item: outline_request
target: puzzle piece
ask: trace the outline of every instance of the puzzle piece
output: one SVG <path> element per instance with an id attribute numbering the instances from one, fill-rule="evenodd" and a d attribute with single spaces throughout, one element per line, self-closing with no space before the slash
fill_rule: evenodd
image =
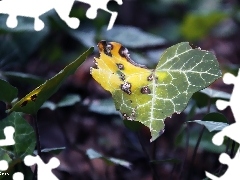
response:
<path id="1" fill-rule="evenodd" d="M 239 112 L 240 96 L 239 94 L 240 90 L 240 69 L 239 69 L 237 77 L 229 73 L 225 73 L 223 77 L 223 82 L 226 84 L 234 84 L 234 86 L 230 100 L 231 101 L 218 100 L 216 101 L 216 105 L 219 110 L 223 110 L 228 106 L 230 106 L 234 117 L 236 122 L 239 121 L 240 121 L 240 110 Z"/>
<path id="2" fill-rule="evenodd" d="M 234 86 L 230 100 L 231 101 L 218 100 L 216 101 L 216 105 L 219 110 L 223 110 L 228 106 L 230 106 L 234 117 L 236 122 L 226 127 L 220 132 L 215 135 L 212 140 L 213 140 L 213 143 L 217 145 L 221 145 L 223 143 L 224 137 L 225 136 L 227 136 L 240 144 L 240 112 L 239 110 L 240 98 L 239 94 L 240 90 L 240 69 L 239 69 L 237 77 L 229 73 L 224 74 L 223 79 L 224 83 L 229 84 L 234 84 Z"/>
<path id="3" fill-rule="evenodd" d="M 9 14 L 9 16 L 6 23 L 8 27 L 12 28 L 16 27 L 18 23 L 17 18 L 17 16 L 29 17 L 34 18 L 34 29 L 37 31 L 41 30 L 44 28 L 44 24 L 42 20 L 39 19 L 39 16 L 43 15 L 43 14 L 52 9 L 55 9 L 58 14 L 62 20 L 64 20 L 67 24 L 69 26 L 74 29 L 78 27 L 80 22 L 77 18 L 70 18 L 69 15 L 70 12 L 74 2 L 74 0 L 3 0 L 1 1 L 0 2 L 0 13 L 7 14 Z"/>
<path id="4" fill-rule="evenodd" d="M 21 172 L 17 172 L 15 173 L 14 173 L 12 177 L 13 179 L 14 180 L 24 180 L 24 177 L 22 173 Z"/>
<path id="5" fill-rule="evenodd" d="M 15 28 L 18 24 L 17 16 L 20 16 L 34 18 L 34 28 L 37 32 L 44 28 L 44 23 L 39 17 L 47 12 L 52 9 L 55 9 L 60 18 L 65 21 L 67 25 L 73 29 L 75 29 L 80 25 L 80 20 L 76 18 L 69 17 L 69 15 L 75 0 L 2 0 L 0 3 L 0 13 L 5 14 L 9 14 L 9 16 L 6 23 L 9 28 Z M 96 18 L 98 9 L 101 9 L 111 14 L 110 23 L 109 21 L 108 30 L 112 28 L 115 21 L 117 17 L 118 12 L 113 12 L 107 9 L 107 5 L 110 0 L 102 0 L 99 2 L 95 0 L 77 0 L 77 1 L 85 3 L 91 6 L 88 10 L 86 14 L 88 18 L 92 19 Z M 114 0 L 120 5 L 123 3 L 122 0 Z"/>
<path id="6" fill-rule="evenodd" d="M 90 5 L 91 7 L 87 10 L 86 15 L 89 19 L 95 19 L 97 15 L 97 10 L 100 9 L 101 9 L 111 14 L 111 16 L 108 26 L 107 30 L 113 29 L 112 28 L 113 26 L 118 14 L 117 12 L 113 12 L 109 10 L 108 11 L 107 5 L 109 1 L 112 1 L 110 0 L 103 0 L 99 1 L 93 0 L 77 0 L 77 1 L 85 3 Z M 123 4 L 122 0 L 114 0 L 120 5 L 122 5 Z"/>
<path id="7" fill-rule="evenodd" d="M 12 126 L 8 126 L 4 128 L 4 134 L 6 139 L 4 139 L 0 140 L 0 146 L 5 146 L 14 145 L 15 143 L 14 138 L 13 140 L 13 135 L 15 131 L 15 130 Z"/>
<path id="8" fill-rule="evenodd" d="M 36 156 L 27 155 L 24 159 L 24 161 L 25 165 L 30 166 L 37 164 L 38 168 L 37 179 L 40 180 L 46 180 L 46 178 L 47 176 L 47 179 L 56 180 L 58 180 L 58 178 L 53 174 L 51 170 L 59 166 L 60 165 L 60 161 L 56 158 L 55 157 L 51 158 L 47 164 L 46 165 L 38 155 Z"/>
<path id="9" fill-rule="evenodd" d="M 7 161 L 3 160 L 0 160 L 0 171 L 6 171 L 8 169 L 8 165 Z"/>
<path id="10" fill-rule="evenodd" d="M 234 86 L 231 97 L 229 102 L 227 101 L 221 100 L 217 100 L 216 105 L 219 110 L 224 110 L 227 106 L 231 106 L 232 112 L 236 122 L 224 128 L 224 129 L 213 136 L 212 140 L 214 144 L 219 146 L 223 144 L 224 139 L 224 135 L 239 143 L 240 145 L 240 113 L 239 109 L 240 97 L 238 94 L 240 91 L 240 69 L 239 69 L 237 77 L 229 73 L 226 73 L 223 77 L 223 79 L 224 83 L 229 84 L 234 84 Z M 240 173 L 239 169 L 240 163 L 240 148 L 239 148 L 234 158 L 232 160 L 226 153 L 222 153 L 219 158 L 219 161 L 223 164 L 227 164 L 228 168 L 224 175 L 220 176 L 222 177 L 217 177 L 207 172 L 205 172 L 207 177 L 211 178 L 213 180 L 218 180 L 239 179 L 240 177 Z"/>
<path id="11" fill-rule="evenodd" d="M 228 165 L 228 169 L 221 177 L 217 177 L 207 172 L 206 171 L 206 176 L 211 179 L 214 180 L 238 180 L 240 177 L 240 173 L 239 169 L 240 163 L 240 149 L 238 149 L 236 154 L 234 158 L 232 159 L 230 158 L 228 154 L 224 153 L 221 154 L 219 158 L 219 161 L 223 164 L 224 164 Z"/>

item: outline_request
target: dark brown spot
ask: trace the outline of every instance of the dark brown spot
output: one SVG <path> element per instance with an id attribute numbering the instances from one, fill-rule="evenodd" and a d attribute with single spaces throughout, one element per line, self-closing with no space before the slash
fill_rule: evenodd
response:
<path id="1" fill-rule="evenodd" d="M 141 93 L 144 94 L 150 94 L 151 92 L 150 88 L 147 86 L 143 86 L 141 89 Z"/>
<path id="2" fill-rule="evenodd" d="M 131 93 L 131 84 L 128 82 L 124 82 L 124 83 L 120 85 L 121 90 L 128 94 L 129 96 Z"/>
<path id="3" fill-rule="evenodd" d="M 125 74 L 120 71 L 118 73 L 121 80 L 124 81 L 125 79 Z"/>
<path id="4" fill-rule="evenodd" d="M 153 79 L 153 74 L 150 74 L 147 78 L 148 81 L 152 81 Z"/>
<path id="5" fill-rule="evenodd" d="M 112 50 L 113 49 L 113 45 L 112 44 L 107 42 L 108 41 L 103 40 L 98 43 L 98 47 L 101 53 L 102 50 L 106 55 L 107 55 L 111 57 L 112 57 L 111 49 Z"/>
<path id="6" fill-rule="evenodd" d="M 116 64 L 119 70 L 124 70 L 124 65 L 120 63 L 118 63 Z"/>
<path id="7" fill-rule="evenodd" d="M 132 100 L 130 100 L 130 103 L 132 103 Z"/>
<path id="8" fill-rule="evenodd" d="M 35 94 L 30 97 L 32 101 L 35 101 L 37 98 L 37 94 Z"/>
<path id="9" fill-rule="evenodd" d="M 121 46 L 118 53 L 119 53 L 120 56 L 125 57 L 126 57 L 128 53 L 128 49 L 123 46 Z"/>
<path id="10" fill-rule="evenodd" d="M 20 107 L 23 107 L 27 105 L 28 101 L 29 100 L 25 100 L 25 101 L 21 103 Z"/>
<path id="11" fill-rule="evenodd" d="M 133 119 L 133 118 L 129 116 L 128 115 L 126 119 L 132 121 Z"/>

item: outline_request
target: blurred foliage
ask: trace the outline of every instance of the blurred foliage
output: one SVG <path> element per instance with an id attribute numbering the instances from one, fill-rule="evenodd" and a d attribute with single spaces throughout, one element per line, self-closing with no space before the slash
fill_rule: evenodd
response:
<path id="1" fill-rule="evenodd" d="M 14 104 L 14 98 L 21 98 L 32 89 L 51 77 L 77 57 L 82 52 L 91 46 L 95 46 L 102 39 L 113 41 L 118 41 L 130 49 L 132 59 L 151 68 L 155 66 L 165 48 L 182 41 L 190 41 L 190 44 L 211 49 L 211 44 L 215 45 L 214 51 L 223 52 L 218 60 L 225 63 L 222 67 L 223 72 L 230 72 L 236 75 L 240 65 L 229 62 L 235 57 L 239 63 L 239 52 L 240 8 L 239 1 L 221 0 L 130 0 L 123 0 L 123 6 L 118 6 L 113 0 L 108 4 L 109 9 L 118 11 L 118 17 L 113 29 L 109 31 L 105 31 L 111 15 L 100 10 L 96 19 L 92 20 L 86 18 L 85 12 L 89 7 L 82 3 L 76 2 L 70 14 L 71 17 L 78 17 L 81 21 L 80 27 L 75 30 L 70 29 L 58 16 L 53 10 L 48 12 L 40 17 L 45 22 L 45 28 L 37 33 L 33 28 L 33 18 L 18 17 L 18 26 L 13 29 L 7 28 L 6 23 L 7 15 L 0 15 L 0 101 L 8 102 L 7 108 L 11 108 L 10 103 Z M 143 129 L 141 124 L 137 124 L 127 121 L 115 124 L 114 120 L 119 121 L 119 116 L 115 109 L 112 101 L 104 93 L 89 82 L 85 84 L 82 82 L 89 81 L 88 76 L 83 76 L 84 72 L 89 72 L 89 68 L 86 64 L 85 69 L 81 69 L 76 81 L 83 83 L 79 86 L 69 85 L 69 81 L 64 83 L 60 93 L 48 101 L 42 107 L 45 115 L 43 119 L 51 124 L 54 118 L 71 124 L 71 115 L 75 118 L 70 132 L 78 134 L 75 142 L 71 134 L 71 142 L 82 144 L 86 141 L 85 137 L 91 132 L 96 138 L 87 144 L 88 148 L 101 147 L 105 156 L 95 151 L 89 151 L 105 161 L 109 161 L 108 157 L 119 157 L 125 159 L 128 167 L 128 161 L 137 164 L 147 162 L 139 153 L 141 151 L 137 140 L 134 135 L 124 130 L 121 139 L 124 143 L 119 146 L 115 145 L 115 136 L 111 135 L 111 140 L 106 143 L 110 150 L 106 151 L 96 139 L 101 138 L 110 130 L 103 130 L 98 126 L 102 134 L 96 131 L 92 118 L 94 114 L 98 116 L 98 123 L 110 122 L 112 133 L 117 132 L 116 125 L 125 126 L 132 130 L 142 130 L 147 136 L 149 132 Z M 227 89 L 227 93 L 218 86 L 221 91 L 216 91 L 211 88 L 195 93 L 191 101 L 181 117 L 177 116 L 177 120 L 189 121 L 193 122 L 194 119 L 200 119 L 205 126 L 202 115 L 206 115 L 210 100 L 210 112 L 216 112 L 215 103 L 217 99 L 229 99 L 231 90 Z M 187 130 L 185 123 L 180 130 L 173 128 L 167 124 L 170 130 L 167 129 L 162 138 L 166 135 L 167 143 L 165 142 L 159 147 L 156 159 L 152 159 L 151 163 L 179 163 L 175 158 L 164 158 L 164 151 L 167 151 L 167 156 L 180 156 L 172 153 L 172 148 L 177 148 L 181 150 L 186 150 Z M 204 131 L 199 148 L 207 152 L 219 153 L 226 150 L 226 142 L 218 148 L 212 143 L 211 139 L 215 132 Z M 26 174 L 25 179 L 32 179 L 32 170 L 23 164 L 16 153 L 13 157 L 0 150 L 0 155 L 20 171 Z M 7 118 L 12 125 L 18 125 L 21 131 L 32 132 L 32 128 L 27 123 L 28 119 L 23 119 L 22 114 L 14 112 Z M 189 144 L 190 148 L 195 146 L 198 138 L 201 126 L 196 123 L 187 123 L 189 127 Z M 5 122 L 6 112 L 6 104 L 0 102 L 0 111 L 1 123 Z M 48 126 L 41 133 L 53 133 L 47 135 L 47 139 L 52 139 L 57 131 L 52 127 Z M 65 148 L 43 148 L 42 152 L 58 153 Z M 228 49 L 237 53 L 230 57 L 223 53 Z M 135 174 L 144 173 L 151 171 L 144 166 Z M 32 154 L 34 139 L 28 143 Z M 73 174 L 73 170 L 66 169 L 62 170 L 67 174 Z M 116 171 L 120 178 L 127 171 Z M 174 136 L 175 144 L 170 141 L 169 134 Z M 49 114 L 48 108 L 54 109 L 53 116 Z M 218 122 L 218 118 L 210 118 L 209 121 Z M 53 143 L 61 139 L 59 133 Z M 92 114 L 90 118 L 85 121 L 86 115 Z M 227 120 L 232 119 L 231 115 L 227 114 Z M 167 171 L 168 168 L 159 168 L 159 170 Z M 224 48 L 218 48 L 222 43 Z M 76 117 L 76 112 L 81 115 Z M 17 120 L 12 122 L 8 119 Z M 176 127 L 177 122 L 173 122 Z M 61 117 L 62 113 L 66 116 Z M 140 168 L 136 165 L 135 169 Z M 78 129 L 76 133 L 74 128 Z M 1 139 L 3 134 L 1 130 Z M 20 143 L 21 148 L 24 148 Z"/>

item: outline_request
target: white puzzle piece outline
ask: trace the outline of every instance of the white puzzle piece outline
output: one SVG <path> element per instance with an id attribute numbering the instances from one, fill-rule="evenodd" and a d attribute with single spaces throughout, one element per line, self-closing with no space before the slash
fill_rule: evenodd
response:
<path id="1" fill-rule="evenodd" d="M 56 168 L 60 165 L 60 161 L 56 157 L 52 157 L 46 165 L 38 155 L 36 156 L 27 155 L 24 159 L 24 162 L 26 166 L 31 166 L 35 164 L 37 164 L 38 168 L 37 179 L 40 180 L 46 180 L 46 176 L 48 180 L 60 180 L 52 173 L 52 169 Z"/>
<path id="2" fill-rule="evenodd" d="M 7 146 L 14 145 L 15 143 L 13 136 L 13 135 L 15 131 L 15 130 L 12 126 L 8 126 L 4 128 L 4 131 L 5 139 L 0 140 L 0 146 Z"/>
<path id="3" fill-rule="evenodd" d="M 0 147 L 3 146 L 8 146 L 13 145 L 15 144 L 14 137 L 13 139 L 14 135 L 15 130 L 14 127 L 10 126 L 6 126 L 8 127 L 5 127 L 3 131 L 5 138 L 5 139 L 0 140 Z M 5 171 L 7 170 L 9 166 L 8 167 L 8 162 L 5 160 L 0 160 L 0 171 Z M 21 172 L 17 172 L 15 173 L 14 173 L 12 177 L 13 179 L 14 180 L 24 180 L 24 177 L 22 173 Z"/>
<path id="4" fill-rule="evenodd" d="M 234 86 L 230 100 L 231 101 L 218 100 L 216 101 L 216 105 L 219 110 L 223 110 L 229 106 L 231 107 L 232 112 L 236 122 L 226 127 L 221 131 L 217 133 L 213 136 L 212 140 L 214 144 L 219 146 L 222 145 L 225 136 L 226 136 L 240 144 L 240 113 L 239 109 L 240 97 L 238 93 L 240 92 L 240 69 L 239 69 L 237 77 L 229 73 L 224 74 L 223 78 L 223 82 L 226 84 L 234 84 Z M 224 153 L 220 154 L 219 161 L 223 164 L 229 165 L 227 170 L 221 177 L 217 177 L 214 175 L 206 171 L 205 173 L 207 177 L 213 180 L 227 180 L 231 179 L 236 180 L 240 178 L 240 173 L 239 169 L 240 163 L 240 148 L 239 148 L 234 158 L 232 159 L 230 158 L 228 154 Z"/>
<path id="5" fill-rule="evenodd" d="M 37 32 L 44 28 L 44 23 L 39 17 L 47 12 L 52 9 L 54 9 L 62 20 L 66 22 L 67 25 L 73 29 L 79 28 L 80 22 L 79 18 L 69 17 L 70 12 L 74 4 L 75 0 L 2 0 L 0 3 L 0 14 L 7 14 L 10 16 L 7 18 L 6 25 L 10 28 L 15 28 L 18 24 L 17 16 L 20 16 L 34 18 L 34 28 Z M 118 14 L 117 12 L 111 11 L 107 8 L 107 3 L 112 0 L 103 0 L 99 1 L 93 0 L 76 0 L 76 1 L 88 4 L 90 5 L 90 8 L 87 10 L 86 15 L 89 19 L 96 19 L 98 9 L 101 9 L 111 14 L 111 17 L 107 29 L 108 30 L 112 29 Z M 115 0 L 119 5 L 123 4 L 123 0 Z"/>

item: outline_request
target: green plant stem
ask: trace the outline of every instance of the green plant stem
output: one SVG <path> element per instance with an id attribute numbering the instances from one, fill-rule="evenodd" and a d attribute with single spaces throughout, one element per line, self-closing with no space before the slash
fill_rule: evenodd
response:
<path id="1" fill-rule="evenodd" d="M 198 148 L 202 138 L 205 128 L 205 126 L 203 126 L 200 132 L 200 135 L 199 136 L 195 147 L 194 150 L 192 157 L 191 164 L 190 162 L 190 167 L 188 175 L 188 178 L 186 179 L 191 179 L 192 172 L 192 168 L 194 163 Z M 208 100 L 207 113 L 210 113 L 210 109 L 211 103 L 210 99 Z"/>
<path id="2" fill-rule="evenodd" d="M 151 162 L 150 163 L 151 159 L 143 143 L 140 135 L 138 131 L 137 136 L 142 149 L 149 161 L 149 164 L 152 171 L 153 179 L 154 180 L 159 180 L 159 178 L 156 170 L 152 163 Z"/>
<path id="3" fill-rule="evenodd" d="M 183 175 L 183 171 L 185 166 L 186 166 L 186 162 L 188 154 L 189 142 L 189 128 L 187 122 L 186 125 L 186 148 L 185 148 L 186 150 L 185 154 L 181 168 L 178 179 L 181 179 Z"/>
<path id="4" fill-rule="evenodd" d="M 38 126 L 37 119 L 37 115 L 36 113 L 33 117 L 33 124 L 36 136 L 37 150 L 38 156 L 41 157 L 41 149 L 40 136 Z M 33 176 L 33 178 L 31 179 L 36 180 L 37 180 L 37 176 L 38 168 L 36 164 Z"/>
<path id="5" fill-rule="evenodd" d="M 33 123 L 36 136 L 37 150 L 38 156 L 42 157 L 41 156 L 41 148 L 40 137 L 38 125 L 37 120 L 37 115 L 36 113 L 33 117 Z"/>
<path id="6" fill-rule="evenodd" d="M 200 134 L 197 141 L 196 145 L 194 149 L 193 156 L 192 154 L 192 159 L 190 165 L 190 169 L 188 174 L 188 178 L 186 179 L 191 179 L 192 168 L 196 157 L 197 151 L 203 135 L 205 128 L 204 126 L 203 126 L 200 132 Z"/>

